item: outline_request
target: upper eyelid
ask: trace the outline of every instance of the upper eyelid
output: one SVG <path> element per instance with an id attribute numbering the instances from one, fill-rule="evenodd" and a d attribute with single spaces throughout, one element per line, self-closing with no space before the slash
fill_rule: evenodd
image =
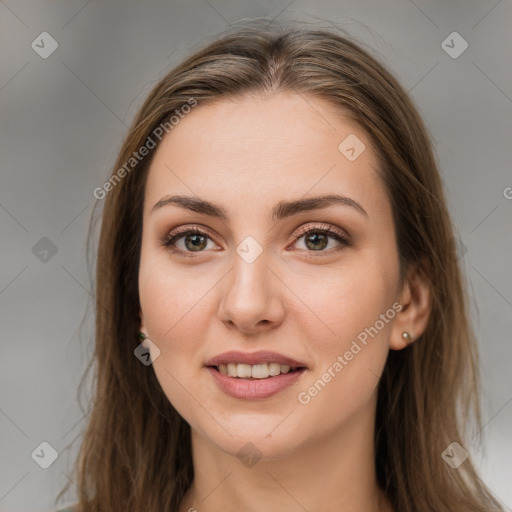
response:
<path id="1" fill-rule="evenodd" d="M 331 224 L 313 223 L 313 225 L 305 225 L 295 229 L 294 232 L 300 238 L 309 232 L 317 230 L 322 231 L 330 231 L 329 235 L 335 234 L 343 238 L 351 238 L 347 231 Z"/>
<path id="2" fill-rule="evenodd" d="M 215 240 L 215 237 L 209 229 L 203 226 L 199 225 L 192 225 L 188 226 L 181 226 L 172 230 L 168 231 L 164 237 L 164 240 L 169 240 L 176 236 L 184 236 L 191 231 L 199 231 L 207 235 L 213 240 Z"/>

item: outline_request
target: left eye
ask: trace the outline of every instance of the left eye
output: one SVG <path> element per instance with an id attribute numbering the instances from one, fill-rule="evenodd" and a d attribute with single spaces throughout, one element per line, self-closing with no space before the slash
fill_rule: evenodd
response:
<path id="1" fill-rule="evenodd" d="M 350 242 L 336 230 L 332 228 L 309 228 L 304 231 L 304 230 L 295 237 L 295 242 L 297 242 L 303 238 L 306 250 L 311 249 L 311 252 L 332 252 L 330 251 L 322 251 L 327 247 L 329 238 L 333 239 L 342 247 L 350 245 Z"/>

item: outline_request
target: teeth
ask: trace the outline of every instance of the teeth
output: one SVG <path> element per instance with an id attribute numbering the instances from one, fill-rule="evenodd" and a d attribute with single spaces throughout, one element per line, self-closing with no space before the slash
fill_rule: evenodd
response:
<path id="1" fill-rule="evenodd" d="M 251 376 L 254 378 L 261 379 L 266 378 L 269 376 L 269 372 L 268 365 L 267 363 L 262 363 L 264 364 L 252 365 L 251 370 Z"/>
<path id="2" fill-rule="evenodd" d="M 282 365 L 278 363 L 265 363 L 254 365 L 228 363 L 230 364 L 220 364 L 217 368 L 220 373 L 237 378 L 249 378 L 262 379 L 287 373 L 296 369 L 284 364 Z"/>
<path id="3" fill-rule="evenodd" d="M 268 365 L 269 369 L 269 374 L 272 376 L 276 376 L 280 374 L 281 372 L 280 368 L 280 364 L 276 363 L 271 363 Z"/>
<path id="4" fill-rule="evenodd" d="M 251 365 L 245 364 L 238 364 L 236 365 L 236 369 L 238 376 L 238 377 L 245 378 L 249 378 L 252 376 Z"/>

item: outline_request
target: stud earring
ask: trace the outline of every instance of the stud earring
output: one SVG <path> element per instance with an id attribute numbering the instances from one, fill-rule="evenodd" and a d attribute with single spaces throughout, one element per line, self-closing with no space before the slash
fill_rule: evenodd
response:
<path id="1" fill-rule="evenodd" d="M 143 340 L 148 337 L 142 332 L 139 332 L 139 336 L 138 334 L 140 340 L 142 341 Z"/>
<path id="2" fill-rule="evenodd" d="M 408 343 L 412 341 L 412 338 L 409 332 L 404 331 L 402 334 L 402 338 Z"/>

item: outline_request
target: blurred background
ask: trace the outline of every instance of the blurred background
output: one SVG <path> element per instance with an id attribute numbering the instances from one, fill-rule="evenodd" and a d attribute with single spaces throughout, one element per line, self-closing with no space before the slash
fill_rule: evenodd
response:
<path id="1" fill-rule="evenodd" d="M 331 24 L 348 32 L 396 75 L 414 99 L 432 135 L 459 239 L 459 256 L 470 291 L 473 318 L 480 345 L 484 423 L 482 448 L 477 434 L 466 448 L 488 485 L 510 511 L 512 506 L 512 346 L 511 341 L 512 275 L 510 265 L 512 249 L 512 3 L 508 0 L 347 0 L 314 1 L 296 0 L 263 1 L 195 0 L 184 1 L 0 0 L 0 219 L 2 239 L 0 274 L 0 324 L 3 356 L 0 361 L 0 511 L 48 511 L 55 508 L 54 498 L 71 476 L 71 465 L 87 420 L 77 401 L 77 387 L 92 352 L 93 316 L 91 306 L 91 284 L 86 262 L 86 237 L 94 202 L 93 190 L 105 183 L 133 116 L 150 89 L 172 66 L 240 19 L 256 17 L 302 20 L 328 28 Z M 58 504 L 75 501 L 73 484 L 69 496 Z"/>

